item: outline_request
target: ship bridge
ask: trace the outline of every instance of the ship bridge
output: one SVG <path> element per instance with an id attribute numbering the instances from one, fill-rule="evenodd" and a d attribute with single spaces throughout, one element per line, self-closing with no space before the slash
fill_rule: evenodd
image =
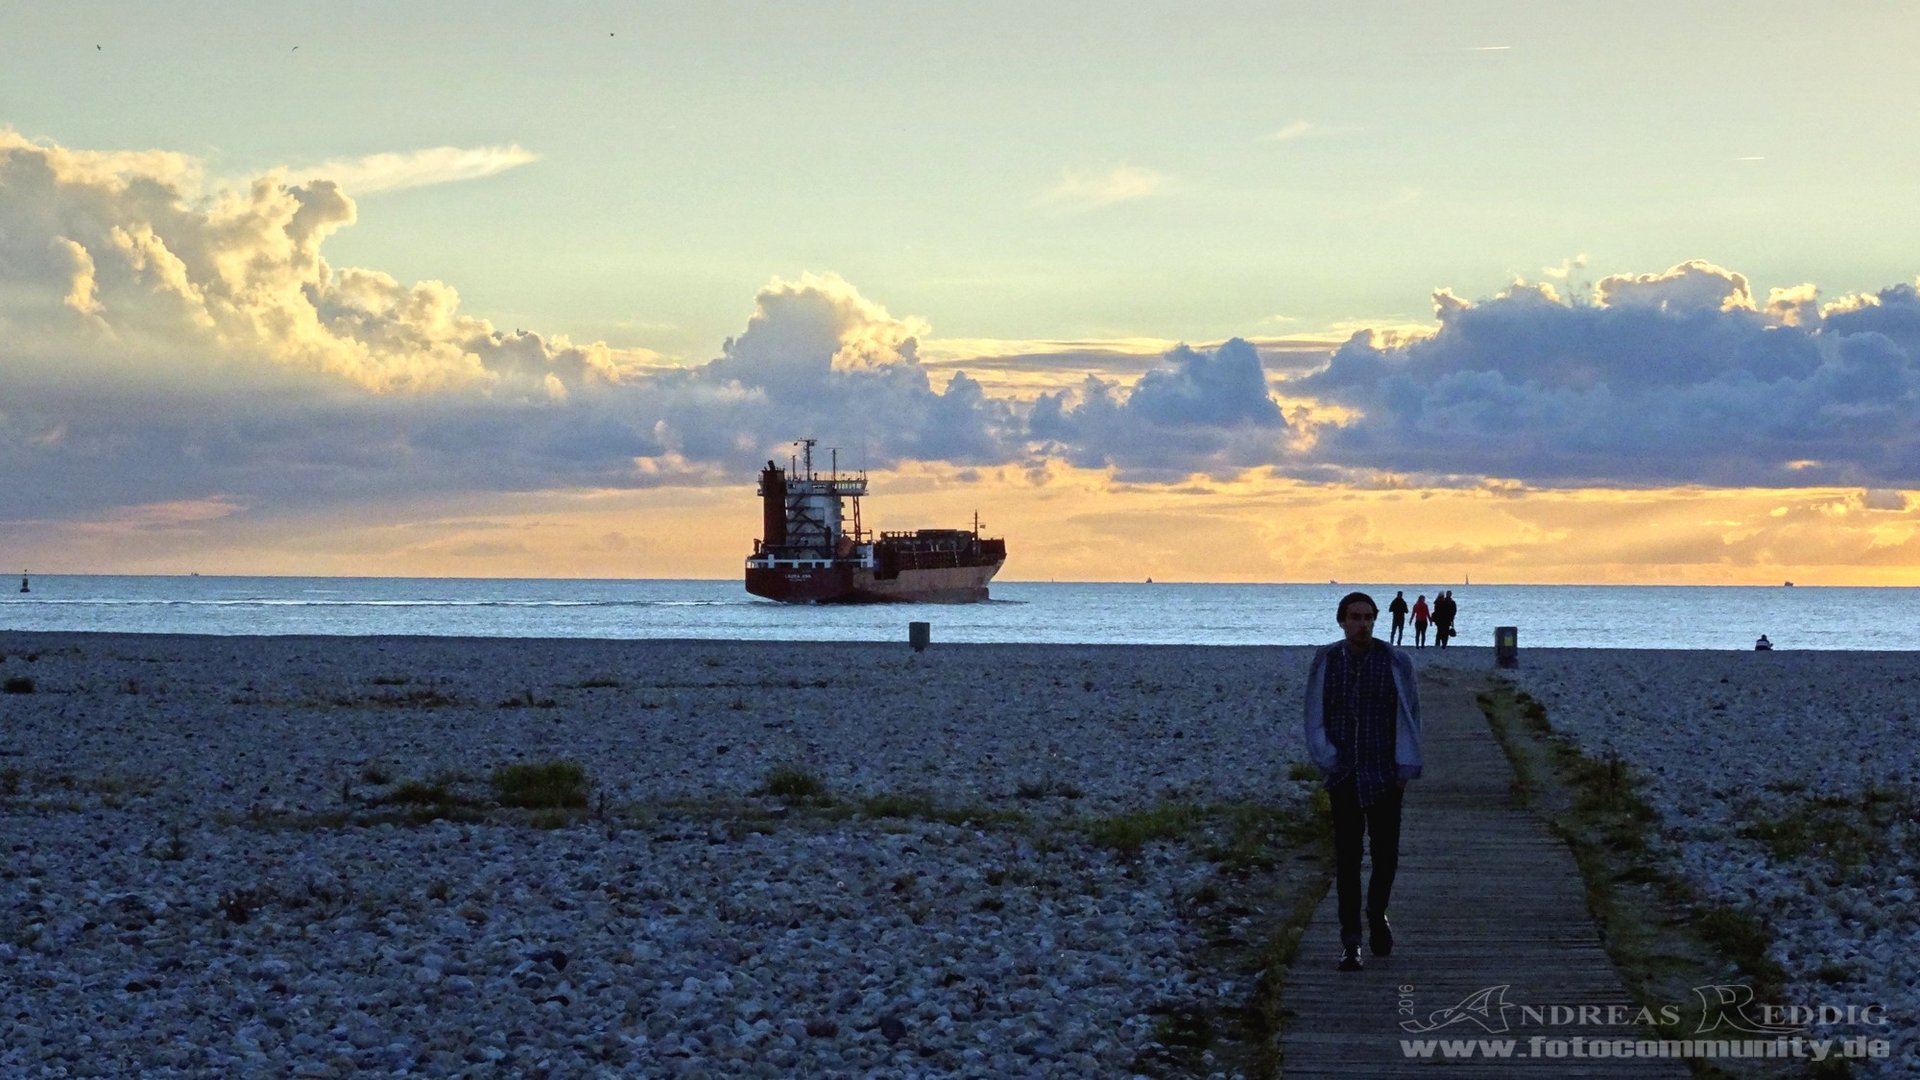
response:
<path id="1" fill-rule="evenodd" d="M 870 537 L 861 529 L 859 499 L 868 492 L 866 472 L 839 473 L 835 449 L 829 473 L 816 473 L 810 454 L 816 440 L 804 439 L 802 457 L 783 470 L 770 460 L 761 474 L 759 492 L 763 499 L 763 537 L 748 561 L 753 565 L 801 566 L 830 564 L 835 560 L 852 559 L 863 564 L 871 563 Z M 846 502 L 853 499 L 850 517 Z"/>

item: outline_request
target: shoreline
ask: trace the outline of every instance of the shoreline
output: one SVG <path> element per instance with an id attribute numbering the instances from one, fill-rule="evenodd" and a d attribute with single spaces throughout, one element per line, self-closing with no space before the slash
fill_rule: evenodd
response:
<path id="1" fill-rule="evenodd" d="M 363 642 L 477 644 L 527 643 L 548 646 L 694 647 L 849 648 L 911 651 L 904 631 L 897 639 L 730 637 L 604 637 L 422 634 L 237 633 L 233 634 L 111 630 L 37 630 L 0 628 L 0 657 L 34 651 L 6 645 L 7 638 L 44 639 L 58 638 L 172 640 L 211 642 L 302 641 L 317 643 Z M 1304 643 L 1077 642 L 957 641 L 933 640 L 927 651 L 1002 649 L 1039 650 L 1285 650 L 1313 650 L 1335 641 L 1338 633 L 1329 633 L 1327 641 Z M 1723 656 L 1756 653 L 1752 648 L 1576 646 L 1520 646 L 1520 670 L 1527 668 L 1529 657 L 1548 658 L 1562 654 L 1582 656 L 1662 657 L 1695 653 Z M 1496 667 L 1492 645 L 1453 644 L 1444 648 L 1399 646 L 1419 661 L 1436 662 L 1449 669 L 1483 667 L 1493 675 L 1517 670 Z M 1914 657 L 1920 649 L 1776 647 L 1760 656 L 1835 656 Z"/>

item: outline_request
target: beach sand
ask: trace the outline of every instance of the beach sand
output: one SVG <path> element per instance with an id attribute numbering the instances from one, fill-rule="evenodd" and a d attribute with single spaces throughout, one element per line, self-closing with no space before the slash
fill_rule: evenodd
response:
<path id="1" fill-rule="evenodd" d="M 32 679 L 33 693 L 0 695 L 0 849 L 5 852 L 0 975 L 10 1014 L 0 1070 L 366 1072 L 500 1068 L 783 1075 L 834 1070 L 1103 1075 L 1127 1071 L 1153 1045 L 1158 1018 L 1176 1004 L 1244 1001 L 1251 991 L 1204 969 L 1187 901 L 1217 870 L 1184 845 L 1150 844 L 1137 856 L 1091 840 L 1077 825 L 1163 804 L 1253 800 L 1305 809 L 1314 784 L 1286 778 L 1300 759 L 1298 683 L 1305 649 L 939 646 L 917 655 L 903 645 L 122 636 L 0 633 L 0 677 Z M 495 767 L 553 759 L 578 761 L 593 783 L 590 807 L 564 820 L 455 806 L 437 823 L 432 808 L 385 802 L 411 781 L 485 804 Z M 783 765 L 821 780 L 839 816 L 755 792 Z M 872 796 L 899 796 L 903 817 L 851 812 Z"/>

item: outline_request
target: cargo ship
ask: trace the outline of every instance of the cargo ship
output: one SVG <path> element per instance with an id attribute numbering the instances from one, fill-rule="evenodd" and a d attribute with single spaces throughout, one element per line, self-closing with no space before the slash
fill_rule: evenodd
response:
<path id="1" fill-rule="evenodd" d="M 891 602 L 962 603 L 989 600 L 988 584 L 1006 560 L 1004 539 L 981 537 L 977 513 L 972 528 L 870 533 L 862 528 L 859 500 L 868 493 L 865 472 L 840 474 L 835 451 L 829 473 L 816 475 L 812 460 L 813 438 L 799 441 L 803 453 L 783 469 L 770 460 L 758 478 L 763 506 L 763 534 L 745 563 L 745 587 L 750 594 L 778 601 L 796 603 L 858 603 Z"/>

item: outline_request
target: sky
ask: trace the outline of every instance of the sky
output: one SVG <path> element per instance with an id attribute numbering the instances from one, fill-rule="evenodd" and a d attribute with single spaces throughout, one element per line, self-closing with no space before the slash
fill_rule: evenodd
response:
<path id="1" fill-rule="evenodd" d="M 759 529 L 755 468 L 810 436 L 871 476 L 866 523 L 887 529 L 982 523 L 1009 542 L 1007 579 L 1920 585 L 1920 131 L 1919 8 L 1901 4 L 1413 4 L 871 3 L 259 5 L 0 2 L 0 558 L 34 572 L 732 578 Z"/>

